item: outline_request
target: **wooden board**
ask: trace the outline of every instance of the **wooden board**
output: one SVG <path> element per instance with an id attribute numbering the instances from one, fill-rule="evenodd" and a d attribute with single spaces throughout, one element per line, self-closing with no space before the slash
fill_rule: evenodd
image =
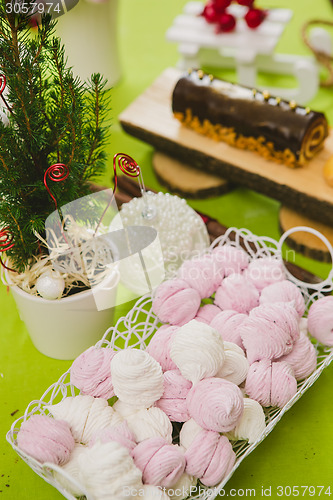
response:
<path id="1" fill-rule="evenodd" d="M 180 71 L 174 68 L 167 68 L 152 85 L 121 113 L 119 117 L 123 129 L 130 134 L 154 146 L 158 149 L 205 172 L 210 172 L 236 183 L 247 187 L 276 199 L 304 214 L 333 226 L 333 189 L 324 180 L 322 170 L 329 157 L 333 155 L 333 134 L 332 129 L 322 151 L 304 167 L 295 169 L 266 160 L 256 153 L 238 149 L 221 142 L 217 142 L 183 126 L 180 122 L 173 117 L 171 107 L 171 97 L 175 84 L 181 75 Z"/>
<path id="2" fill-rule="evenodd" d="M 167 188 L 169 192 L 185 198 L 198 199 L 203 199 L 220 195 L 225 193 L 231 189 L 231 184 L 227 181 L 220 177 L 200 171 L 186 164 L 159 152 L 155 152 L 153 158 L 153 168 L 157 178 L 161 184 Z"/>
<path id="3" fill-rule="evenodd" d="M 296 251 L 305 255 L 306 256 L 322 262 L 332 262 L 330 253 L 324 242 L 312 234 L 304 232 L 297 232 L 291 234 L 287 239 L 287 244 Z M 284 206 L 282 206 L 279 215 L 279 220 L 280 228 L 282 233 L 296 226 L 306 226 L 311 227 L 317 230 L 326 237 L 333 247 L 333 228 L 324 224 L 307 217 Z"/>

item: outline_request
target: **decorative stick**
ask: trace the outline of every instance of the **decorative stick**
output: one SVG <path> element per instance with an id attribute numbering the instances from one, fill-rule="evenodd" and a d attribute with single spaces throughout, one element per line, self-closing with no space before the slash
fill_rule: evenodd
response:
<path id="1" fill-rule="evenodd" d="M 7 251 L 15 246 L 15 243 L 13 243 L 13 239 L 14 239 L 13 235 L 8 227 L 6 227 L 0 230 L 0 253 L 6 252 Z M 6 266 L 0 255 L 0 262 L 1 266 L 7 270 L 14 272 L 18 272 L 17 271 L 13 269 Z"/>
<path id="2" fill-rule="evenodd" d="M 12 109 L 7 102 L 4 96 L 3 95 L 6 85 L 6 77 L 4 74 L 0 74 L 0 96 L 4 103 L 7 109 L 10 113 L 13 113 Z"/>
<path id="3" fill-rule="evenodd" d="M 55 205 L 56 210 L 58 210 L 58 207 L 56 199 L 52 194 L 51 190 L 50 189 L 47 184 L 47 179 L 49 179 L 54 182 L 61 182 L 67 179 L 68 175 L 69 175 L 69 171 L 68 167 L 64 164 L 60 163 L 56 163 L 49 167 L 46 171 L 44 175 L 44 184 L 47 190 Z"/>
<path id="4" fill-rule="evenodd" d="M 133 158 L 126 154 L 118 153 L 114 155 L 113 161 L 114 179 L 114 187 L 109 201 L 103 212 L 95 230 L 94 236 L 96 236 L 97 232 L 104 217 L 111 204 L 115 197 L 115 194 L 118 184 L 117 167 L 126 175 L 129 177 L 140 177 L 139 182 L 141 195 L 143 195 L 146 190 L 144 184 L 142 174 L 140 168 Z"/>
<path id="5" fill-rule="evenodd" d="M 49 195 L 52 199 L 55 205 L 56 210 L 57 210 L 61 220 L 61 225 L 59 222 L 60 230 L 66 242 L 70 247 L 70 244 L 67 239 L 64 230 L 64 223 L 61 211 L 58 207 L 57 200 L 53 195 L 47 183 L 48 179 L 54 182 L 62 182 L 66 180 L 69 174 L 69 169 L 66 164 L 60 163 L 56 163 L 47 168 L 44 175 L 44 184 L 47 191 Z"/>

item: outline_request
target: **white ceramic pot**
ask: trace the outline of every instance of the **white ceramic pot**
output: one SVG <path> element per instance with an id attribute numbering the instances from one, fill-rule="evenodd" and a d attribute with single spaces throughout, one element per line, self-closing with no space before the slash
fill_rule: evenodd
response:
<path id="1" fill-rule="evenodd" d="M 56 300 L 48 300 L 28 294 L 15 285 L 11 288 L 21 319 L 25 324 L 35 347 L 42 353 L 52 358 L 66 360 L 74 359 L 82 352 L 97 342 L 112 324 L 117 289 L 119 274 L 113 273 L 112 283 L 108 278 L 107 288 L 103 288 L 103 282 L 99 292 L 98 287 Z M 104 298 L 104 308 L 98 308 L 98 296 Z M 110 307 L 106 309 L 106 299 Z M 96 292 L 97 294 L 97 305 L 96 302 Z"/>
<path id="2" fill-rule="evenodd" d="M 56 30 L 58 36 L 60 36 L 65 46 L 65 50 L 69 65 L 73 67 L 73 72 L 83 80 L 87 80 L 94 73 L 99 73 L 108 80 L 108 87 L 113 86 L 119 79 L 121 75 L 121 70 L 118 50 L 117 31 L 117 26 L 118 0 L 108 0 L 100 2 L 95 2 L 87 0 L 80 0 L 78 4 L 68 12 L 58 18 Z"/>

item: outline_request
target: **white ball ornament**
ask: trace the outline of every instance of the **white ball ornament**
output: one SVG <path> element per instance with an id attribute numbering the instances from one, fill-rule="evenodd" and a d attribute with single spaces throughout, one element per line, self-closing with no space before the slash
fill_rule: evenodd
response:
<path id="1" fill-rule="evenodd" d="M 36 284 L 36 289 L 39 295 L 43 298 L 48 300 L 52 300 L 59 299 L 62 295 L 65 288 L 65 282 L 63 278 L 57 273 L 52 271 L 49 271 L 44 273 L 37 279 Z"/>
<path id="2" fill-rule="evenodd" d="M 206 226 L 200 216 L 187 204 L 185 200 L 173 195 L 160 193 L 145 192 L 143 196 L 139 198 L 134 198 L 129 202 L 123 204 L 120 213 L 123 225 L 128 226 L 142 225 L 149 226 L 156 229 L 161 247 L 166 271 L 173 270 L 179 267 L 184 259 L 207 248 L 209 244 L 209 238 Z"/>

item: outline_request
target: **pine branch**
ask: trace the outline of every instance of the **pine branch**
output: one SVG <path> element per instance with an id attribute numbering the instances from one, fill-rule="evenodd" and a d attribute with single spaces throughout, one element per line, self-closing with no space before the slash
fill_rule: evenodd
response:
<path id="1" fill-rule="evenodd" d="M 19 68 L 21 67 L 19 51 L 18 45 L 17 26 L 17 18 L 18 17 L 13 14 L 8 14 L 8 19 L 10 27 L 11 32 L 12 48 L 14 55 L 14 61 L 17 67 Z"/>
<path id="2" fill-rule="evenodd" d="M 54 40 L 53 47 L 54 61 L 57 71 L 59 79 L 60 86 L 61 104 L 61 109 L 63 108 L 64 104 L 64 97 L 65 93 L 63 79 L 63 55 L 60 51 L 60 55 L 59 52 L 59 44 L 57 40 Z"/>
<path id="3" fill-rule="evenodd" d="M 69 168 L 74 158 L 76 145 L 76 136 L 75 129 L 71 112 L 67 115 L 69 127 L 72 135 L 72 144 L 71 151 L 68 162 L 68 166 Z M 75 95 L 73 87 L 71 83 L 69 83 L 69 89 L 73 104 L 73 114 L 75 109 L 76 103 L 76 95 Z"/>
<path id="4" fill-rule="evenodd" d="M 105 124 L 105 112 L 109 105 L 109 99 L 105 90 L 104 89 L 106 83 L 98 73 L 91 76 L 91 85 L 89 98 L 90 102 L 90 108 L 91 114 L 87 125 L 86 134 L 90 139 L 91 145 L 88 157 L 85 161 L 85 167 L 82 173 L 82 179 L 91 177 L 91 171 L 95 171 L 95 175 L 99 173 L 99 160 L 104 164 L 105 158 L 104 152 L 101 151 L 105 145 L 108 134 Z"/>
<path id="5" fill-rule="evenodd" d="M 87 168 L 91 163 L 91 159 L 97 145 L 97 133 L 99 129 L 100 120 L 99 111 L 99 80 L 96 76 L 96 78 L 92 79 L 92 81 L 94 85 L 94 89 L 93 89 L 95 96 L 95 131 L 93 140 L 87 161 Z"/>
<path id="6" fill-rule="evenodd" d="M 14 223 L 14 228 L 11 223 L 10 225 L 11 229 L 15 231 L 15 228 L 19 235 L 20 239 L 22 244 L 24 245 L 24 239 L 22 231 L 19 223 L 17 219 L 14 215 L 10 205 L 8 204 L 7 203 L 6 208 L 9 215 L 9 216 Z"/>
<path id="7" fill-rule="evenodd" d="M 27 111 L 24 97 L 20 91 L 19 87 L 24 87 L 27 82 L 22 79 L 22 67 L 19 47 L 18 28 L 22 26 L 23 23 L 17 22 L 17 16 L 9 13 L 8 16 L 8 21 L 11 33 L 11 38 L 10 43 L 13 54 L 13 60 L 14 64 L 17 68 L 17 84 L 14 88 L 17 98 L 17 103 L 22 112 L 24 118 L 25 124 L 23 124 L 17 119 L 17 125 L 21 130 L 25 126 L 25 130 L 28 134 L 31 140 L 26 143 L 33 142 L 33 133 L 28 113 Z M 29 147 L 29 152 L 36 168 L 42 175 L 42 170 L 39 165 L 37 156 L 34 152 L 33 147 Z M 30 98 L 33 103 L 34 97 L 32 93 L 31 94 L 32 89 L 30 84 Z M 29 74 L 29 68 L 26 66 L 24 74 Z"/>

